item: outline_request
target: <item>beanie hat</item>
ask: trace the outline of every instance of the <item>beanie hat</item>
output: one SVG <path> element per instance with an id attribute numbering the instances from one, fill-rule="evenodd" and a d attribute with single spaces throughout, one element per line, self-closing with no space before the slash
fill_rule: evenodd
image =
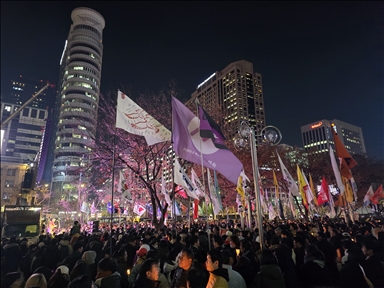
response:
<path id="1" fill-rule="evenodd" d="M 150 249 L 149 245 L 145 244 L 143 244 L 136 253 L 137 253 L 138 256 L 143 256 L 147 254 Z"/>
<path id="2" fill-rule="evenodd" d="M 59 266 L 56 270 L 56 271 L 59 270 L 60 270 L 62 275 L 63 274 L 69 275 L 69 268 L 67 266 L 61 265 L 63 266 Z"/>
<path id="3" fill-rule="evenodd" d="M 84 261 L 87 265 L 91 265 L 91 264 L 95 263 L 96 256 L 96 252 L 91 250 L 89 251 L 84 252 L 83 256 L 81 257 L 85 260 Z"/>

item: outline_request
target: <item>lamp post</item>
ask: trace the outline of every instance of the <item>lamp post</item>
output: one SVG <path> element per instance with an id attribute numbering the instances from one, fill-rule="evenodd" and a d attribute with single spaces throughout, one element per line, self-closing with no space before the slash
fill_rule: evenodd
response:
<path id="1" fill-rule="evenodd" d="M 258 175 L 258 161 L 257 157 L 256 136 L 263 136 L 265 142 L 273 145 L 277 145 L 281 141 L 282 137 L 281 133 L 276 127 L 272 126 L 267 126 L 262 129 L 259 134 L 256 135 L 255 130 L 249 126 L 247 122 L 243 121 L 240 125 L 239 131 L 234 140 L 234 145 L 237 150 L 248 149 L 250 145 L 252 161 L 255 194 L 256 208 L 256 213 L 257 217 L 256 222 L 258 224 L 260 241 L 260 249 L 263 250 L 264 246 L 263 222 L 263 218 L 261 204 L 261 199 Z"/>

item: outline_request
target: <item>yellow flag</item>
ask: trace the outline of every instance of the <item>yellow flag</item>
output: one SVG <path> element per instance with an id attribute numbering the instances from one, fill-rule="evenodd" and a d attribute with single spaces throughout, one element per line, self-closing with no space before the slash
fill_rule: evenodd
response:
<path id="1" fill-rule="evenodd" d="M 347 202 L 352 203 L 354 199 L 353 195 L 353 191 L 349 181 L 346 177 L 342 177 L 343 182 L 345 187 L 345 194 Z"/>
<path id="2" fill-rule="evenodd" d="M 274 169 L 273 172 L 273 181 L 275 188 L 275 193 L 277 198 L 279 198 L 279 187 L 276 175 Z"/>
<path id="3" fill-rule="evenodd" d="M 237 185 L 236 189 L 237 191 L 240 195 L 242 199 L 243 202 L 245 195 L 245 193 L 243 187 L 243 181 L 242 176 L 239 176 L 238 178 Z"/>
<path id="4" fill-rule="evenodd" d="M 312 191 L 314 197 L 313 198 L 315 204 L 318 205 L 317 198 L 316 190 L 315 190 L 313 181 L 311 175 L 312 174 L 309 174 L 310 182 L 310 187 Z"/>
<path id="5" fill-rule="evenodd" d="M 297 166 L 297 172 L 299 191 L 302 198 L 303 203 L 306 208 L 308 209 L 308 203 L 306 197 L 304 188 L 306 185 L 306 183 L 302 175 L 302 173 L 298 165 Z"/>

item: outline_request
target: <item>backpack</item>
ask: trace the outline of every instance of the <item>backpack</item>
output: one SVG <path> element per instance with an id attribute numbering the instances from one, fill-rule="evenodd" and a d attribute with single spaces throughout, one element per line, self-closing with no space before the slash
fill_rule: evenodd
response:
<path id="1" fill-rule="evenodd" d="M 59 262 L 63 261 L 69 254 L 69 247 L 64 245 L 60 245 L 59 251 L 58 255 L 59 253 Z"/>

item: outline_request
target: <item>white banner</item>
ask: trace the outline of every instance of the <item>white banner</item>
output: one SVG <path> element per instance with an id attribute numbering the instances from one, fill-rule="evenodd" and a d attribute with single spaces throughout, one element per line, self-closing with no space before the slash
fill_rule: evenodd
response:
<path id="1" fill-rule="evenodd" d="M 116 116 L 116 127 L 123 129 L 128 132 L 133 134 L 138 135 L 144 136 L 149 146 L 158 143 L 171 140 L 171 132 L 145 111 L 138 105 L 122 92 L 118 91 L 117 109 Z"/>

